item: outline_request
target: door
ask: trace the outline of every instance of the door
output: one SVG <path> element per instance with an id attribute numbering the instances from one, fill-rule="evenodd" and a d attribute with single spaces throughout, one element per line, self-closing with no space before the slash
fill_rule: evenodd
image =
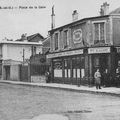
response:
<path id="1" fill-rule="evenodd" d="M 106 54 L 100 54 L 98 55 L 94 55 L 93 60 L 93 79 L 94 77 L 94 73 L 95 73 L 97 69 L 99 69 L 102 76 L 101 80 L 103 81 L 101 81 L 103 85 L 104 81 L 103 80 L 103 74 L 107 69 L 108 71 L 108 55 Z M 94 85 L 94 80 L 93 83 Z"/>
<path id="2" fill-rule="evenodd" d="M 100 70 L 102 74 L 107 68 L 108 70 L 108 59 L 107 54 L 104 54 L 100 56 Z"/>
<path id="3" fill-rule="evenodd" d="M 5 66 L 5 78 L 6 80 L 10 80 L 10 66 Z"/>

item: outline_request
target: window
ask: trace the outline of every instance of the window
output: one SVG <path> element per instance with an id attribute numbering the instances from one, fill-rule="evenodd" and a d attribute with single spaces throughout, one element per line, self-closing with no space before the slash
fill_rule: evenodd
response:
<path id="1" fill-rule="evenodd" d="M 55 39 L 54 43 L 55 41 L 55 50 L 59 49 L 58 48 L 58 33 L 55 33 L 54 41 Z"/>
<path id="2" fill-rule="evenodd" d="M 84 60 L 85 62 L 84 57 L 81 56 L 81 57 L 76 56 L 78 57 L 73 57 L 72 60 L 72 75 L 70 75 L 74 78 L 81 78 L 79 77 L 83 78 L 85 75 L 85 66 L 84 68 L 85 63 Z"/>
<path id="3" fill-rule="evenodd" d="M 65 59 L 64 60 L 64 77 L 66 78 L 70 78 L 71 76 L 70 64 L 70 60 L 71 59 L 67 58 Z"/>
<path id="4" fill-rule="evenodd" d="M 105 22 L 102 22 L 98 23 L 94 23 L 94 44 L 101 43 L 105 43 Z"/>
<path id="5" fill-rule="evenodd" d="M 64 48 L 67 48 L 68 46 L 68 39 L 67 34 L 68 36 L 68 31 L 66 31 L 68 30 L 64 31 Z"/>
<path id="6" fill-rule="evenodd" d="M 53 63 L 54 67 L 54 77 L 62 77 L 63 76 L 62 73 L 62 59 L 55 59 Z"/>

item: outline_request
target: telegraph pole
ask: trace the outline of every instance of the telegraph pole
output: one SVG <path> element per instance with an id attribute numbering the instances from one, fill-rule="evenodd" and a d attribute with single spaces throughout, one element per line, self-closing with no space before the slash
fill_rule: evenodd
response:
<path id="1" fill-rule="evenodd" d="M 22 55 L 23 59 L 23 64 L 24 66 L 25 54 L 25 49 L 23 47 L 23 57 Z"/>

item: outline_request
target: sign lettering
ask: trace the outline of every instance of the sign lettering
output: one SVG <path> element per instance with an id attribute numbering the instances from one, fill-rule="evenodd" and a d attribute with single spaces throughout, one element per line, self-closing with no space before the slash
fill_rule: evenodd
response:
<path id="1" fill-rule="evenodd" d="M 70 51 L 58 53 L 50 54 L 47 55 L 47 58 L 53 58 L 57 57 L 68 56 L 80 54 L 83 54 L 83 49 L 78 50 Z"/>
<path id="2" fill-rule="evenodd" d="M 110 47 L 101 47 L 99 48 L 89 48 L 88 51 L 89 54 L 102 53 L 110 53 Z"/>

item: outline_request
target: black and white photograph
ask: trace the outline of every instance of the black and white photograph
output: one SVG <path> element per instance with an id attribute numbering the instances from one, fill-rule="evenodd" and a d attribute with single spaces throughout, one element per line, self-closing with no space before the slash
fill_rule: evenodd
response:
<path id="1" fill-rule="evenodd" d="M 0 120 L 120 120 L 120 1 L 118 0 L 0 0 Z"/>

